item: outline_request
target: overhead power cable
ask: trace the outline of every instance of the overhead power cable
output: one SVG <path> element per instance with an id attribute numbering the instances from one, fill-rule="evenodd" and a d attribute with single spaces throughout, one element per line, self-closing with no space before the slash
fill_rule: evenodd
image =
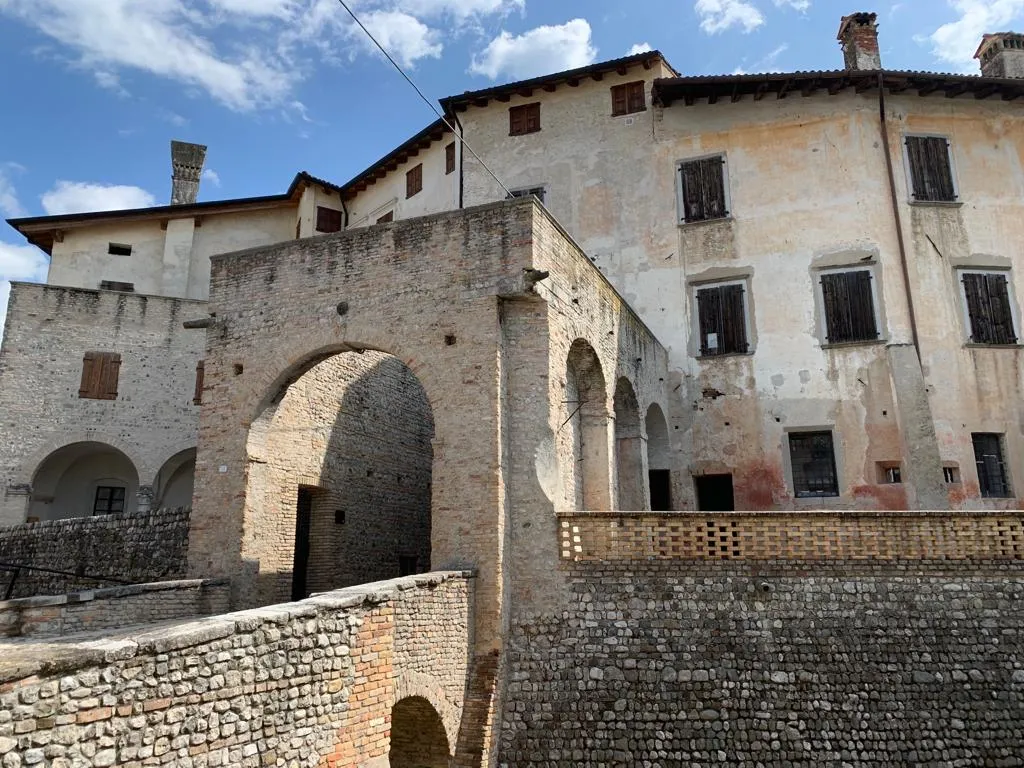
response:
<path id="1" fill-rule="evenodd" d="M 398 63 L 367 28 L 344 0 L 337 0 L 360 28 L 416 92 L 419 96 L 442 122 L 460 139 L 462 144 L 473 156 L 509 197 L 512 197 L 512 192 L 496 175 L 466 140 L 464 136 L 451 124 L 445 115 L 436 108 L 434 104 L 423 92 Z"/>

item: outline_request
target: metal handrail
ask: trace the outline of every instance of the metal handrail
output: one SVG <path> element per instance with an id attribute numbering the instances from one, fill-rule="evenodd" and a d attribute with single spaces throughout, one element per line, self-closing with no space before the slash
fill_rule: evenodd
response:
<path id="1" fill-rule="evenodd" d="M 13 572 L 4 595 L 4 600 L 9 600 L 13 594 L 15 584 L 22 570 L 69 576 L 78 579 L 126 585 L 134 584 L 133 582 L 106 576 L 94 576 L 56 569 L 13 563 L 0 562 L 0 571 L 9 571 Z"/>

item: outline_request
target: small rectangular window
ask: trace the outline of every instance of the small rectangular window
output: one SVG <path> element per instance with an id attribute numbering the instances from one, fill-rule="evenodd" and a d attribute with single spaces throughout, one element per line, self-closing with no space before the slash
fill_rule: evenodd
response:
<path id="1" fill-rule="evenodd" d="M 981 495 L 987 498 L 1007 498 L 1011 496 L 1009 483 L 1007 477 L 1002 445 L 1002 435 L 995 433 L 972 433 L 972 439 Z"/>
<path id="2" fill-rule="evenodd" d="M 123 512 L 125 507 L 125 500 L 126 488 L 114 486 L 97 486 L 94 499 L 93 514 L 98 515 L 118 514 Z"/>
<path id="3" fill-rule="evenodd" d="M 121 357 L 118 353 L 104 352 L 86 352 L 83 358 L 82 372 L 79 393 L 79 397 L 85 399 L 95 399 L 116 400 L 118 392 L 118 382 Z"/>
<path id="4" fill-rule="evenodd" d="M 697 288 L 696 293 L 698 324 L 700 335 L 700 356 L 712 356 L 739 353 L 746 353 L 749 349 L 746 314 L 745 288 L 742 283 L 727 283 L 719 285 Z"/>
<path id="5" fill-rule="evenodd" d="M 399 555 L 399 576 L 407 576 L 417 574 L 417 565 L 418 558 L 414 555 Z"/>
<path id="6" fill-rule="evenodd" d="M 341 231 L 342 227 L 342 211 L 322 206 L 317 206 L 316 213 L 316 231 L 323 233 L 333 233 Z"/>
<path id="7" fill-rule="evenodd" d="M 122 256 L 130 256 L 132 252 L 132 246 L 129 244 L 112 243 L 108 243 L 108 254 Z"/>
<path id="8" fill-rule="evenodd" d="M 795 495 L 799 498 L 812 497 L 833 497 L 839 495 L 837 475 L 833 445 L 833 437 L 831 431 L 817 431 L 819 432 L 789 433 L 789 445 Z"/>
<path id="9" fill-rule="evenodd" d="M 681 162 L 679 166 L 679 187 L 681 199 L 681 217 L 684 222 L 696 222 L 728 217 L 727 191 L 724 156 L 717 155 L 712 157 Z"/>
<path id="10" fill-rule="evenodd" d="M 407 199 L 412 197 L 419 193 L 422 189 L 423 183 L 422 171 L 423 167 L 422 164 L 418 164 L 407 172 L 406 177 L 406 185 L 407 183 L 406 195 Z"/>
<path id="11" fill-rule="evenodd" d="M 100 282 L 100 289 L 103 290 L 119 291 L 124 292 L 134 292 L 134 284 L 130 282 L 124 282 L 104 280 Z"/>
<path id="12" fill-rule="evenodd" d="M 378 218 L 377 218 L 375 223 L 379 224 L 392 222 L 394 219 L 394 211 L 389 211 Z"/>
<path id="13" fill-rule="evenodd" d="M 902 484 L 902 475 L 900 463 L 890 462 L 880 462 L 878 465 L 878 473 L 879 483 L 884 484 Z"/>
<path id="14" fill-rule="evenodd" d="M 540 131 L 541 127 L 540 122 L 540 102 L 534 102 L 534 103 L 512 107 L 509 110 L 510 126 L 509 135 L 512 136 L 522 135 Z"/>
<path id="15" fill-rule="evenodd" d="M 456 168 L 456 147 L 455 142 L 452 142 L 447 145 L 445 150 L 446 154 L 446 175 L 453 173 Z"/>
<path id="16" fill-rule="evenodd" d="M 1007 272 L 983 272 L 962 270 L 960 274 L 962 291 L 969 329 L 969 338 L 972 343 L 985 344 L 1017 344 L 1014 320 L 1014 315 Z"/>
<path id="17" fill-rule="evenodd" d="M 195 381 L 193 403 L 195 405 L 202 405 L 202 395 L 204 383 L 205 367 L 205 360 L 199 360 L 196 365 Z"/>
<path id="18" fill-rule="evenodd" d="M 646 110 L 645 85 L 643 80 L 614 86 L 611 89 L 612 105 L 612 116 L 619 116 L 639 112 Z"/>
<path id="19" fill-rule="evenodd" d="M 872 274 L 870 268 L 822 273 L 820 278 L 825 324 L 825 340 L 832 344 L 862 341 L 874 341 L 879 337 L 872 285 Z"/>
<path id="20" fill-rule="evenodd" d="M 533 196 L 543 203 L 545 200 L 545 187 L 541 186 L 536 187 L 514 190 L 507 196 L 507 199 L 522 198 Z"/>
<path id="21" fill-rule="evenodd" d="M 955 466 L 943 466 L 943 476 L 945 484 L 956 484 L 960 483 L 960 476 L 959 469 Z"/>
<path id="22" fill-rule="evenodd" d="M 907 159 L 912 185 L 912 196 L 915 201 L 926 202 L 955 202 L 957 198 L 950 156 L 950 141 L 944 137 L 924 136 L 906 136 Z"/>

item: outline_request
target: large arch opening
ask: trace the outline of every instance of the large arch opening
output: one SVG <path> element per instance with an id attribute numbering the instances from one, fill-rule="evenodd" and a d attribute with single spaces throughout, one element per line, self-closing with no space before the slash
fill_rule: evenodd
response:
<path id="1" fill-rule="evenodd" d="M 617 381 L 614 397 L 616 464 L 617 469 L 619 510 L 636 511 L 647 509 L 644 463 L 644 441 L 641 428 L 640 409 L 633 386 L 627 378 L 621 376 Z"/>
<path id="2" fill-rule="evenodd" d="M 645 420 L 647 439 L 648 481 L 651 506 L 652 511 L 669 511 L 673 509 L 671 465 L 671 453 L 667 423 L 663 412 L 659 405 L 655 403 L 648 408 Z"/>
<path id="3" fill-rule="evenodd" d="M 155 499 L 154 508 L 162 508 L 171 509 L 191 506 L 194 487 L 194 480 L 196 457 L 196 448 L 191 448 L 180 452 L 168 460 L 158 472 L 154 485 Z"/>
<path id="4" fill-rule="evenodd" d="M 382 352 L 366 350 L 318 357 L 308 369 L 296 370 L 249 429 L 245 543 L 248 558 L 257 560 L 263 596 L 268 600 L 302 599 L 310 594 L 430 570 L 430 557 L 433 414 L 425 392 L 415 374 L 397 358 Z"/>
<path id="5" fill-rule="evenodd" d="M 32 492 L 27 519 L 41 521 L 90 516 L 96 514 L 132 513 L 136 511 L 138 485 L 138 472 L 131 460 L 121 451 L 105 443 L 87 441 L 66 445 L 52 452 L 38 467 L 32 481 Z"/>
<path id="6" fill-rule="evenodd" d="M 611 510 L 608 414 L 605 379 L 600 362 L 593 348 L 584 340 L 578 339 L 571 345 L 567 360 L 566 395 L 569 418 L 564 426 L 570 430 L 572 448 L 569 495 L 573 509 L 595 511 Z"/>
<path id="7" fill-rule="evenodd" d="M 391 732 L 389 762 L 391 768 L 446 768 L 450 765 L 451 754 L 447 736 L 441 718 L 427 699 L 415 696 L 402 699 L 394 705 L 391 715 Z"/>

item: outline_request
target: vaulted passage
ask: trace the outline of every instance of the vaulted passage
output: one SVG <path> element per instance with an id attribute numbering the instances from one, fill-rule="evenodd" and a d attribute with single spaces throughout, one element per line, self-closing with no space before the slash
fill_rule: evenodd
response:
<path id="1" fill-rule="evenodd" d="M 392 710 L 391 721 L 391 742 L 389 754 L 390 768 L 448 768 L 450 756 L 448 740 L 440 717 L 429 701 L 421 697 L 408 697 L 397 702 Z"/>
<path id="2" fill-rule="evenodd" d="M 570 348 L 566 369 L 566 402 L 570 417 L 562 427 L 569 430 L 572 452 L 570 465 L 568 495 L 573 509 L 596 511 L 611 509 L 609 446 L 609 418 L 605 379 L 600 362 L 593 348 L 584 339 L 577 339 Z"/>
<path id="3" fill-rule="evenodd" d="M 300 599 L 312 593 L 429 570 L 433 417 L 424 391 L 414 373 L 397 358 L 379 351 L 338 353 L 295 372 L 251 428 L 248 443 L 249 462 L 247 502 L 252 551 L 259 553 L 260 577 L 276 599 Z"/>
<path id="4" fill-rule="evenodd" d="M 80 442 L 65 446 L 53 452 L 40 465 L 33 478 L 31 503 L 28 520 L 48 520 L 135 511 L 136 495 L 139 483 L 137 470 L 130 459 L 119 450 L 107 444 L 95 442 Z"/>
<path id="5" fill-rule="evenodd" d="M 618 501 L 620 510 L 634 511 L 648 508 L 645 493 L 644 458 L 645 449 L 641 428 L 639 405 L 632 385 L 628 379 L 620 378 L 617 383 L 614 398 L 617 476 L 618 480 Z"/>

